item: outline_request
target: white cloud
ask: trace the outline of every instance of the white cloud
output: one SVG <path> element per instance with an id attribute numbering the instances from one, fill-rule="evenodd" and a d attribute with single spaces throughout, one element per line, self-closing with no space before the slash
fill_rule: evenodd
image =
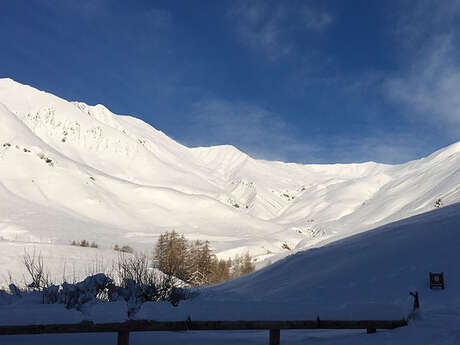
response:
<path id="1" fill-rule="evenodd" d="M 398 128 L 398 131 L 373 131 L 358 137 L 350 137 L 342 136 L 329 139 L 332 144 L 330 148 L 331 154 L 329 161 L 333 161 L 345 163 L 356 162 L 372 161 L 391 164 L 402 163 L 419 158 L 434 149 L 430 138 L 426 137 L 417 136 L 411 133 L 407 133 Z"/>
<path id="2" fill-rule="evenodd" d="M 196 146 L 210 143 L 214 145 L 221 144 L 235 145 L 240 149 L 257 158 L 265 159 L 282 160 L 286 161 L 303 157 L 306 161 L 312 158 L 316 149 L 316 145 L 299 141 L 294 127 L 286 122 L 278 115 L 257 106 L 244 103 L 231 103 L 227 101 L 214 99 L 199 102 L 194 105 L 190 121 L 191 125 L 189 129 L 194 135 L 194 139 L 188 140 L 187 144 Z M 196 133 L 201 133 L 200 139 L 196 137 Z"/>
<path id="3" fill-rule="evenodd" d="M 459 47 L 460 39 L 460 1 L 456 0 L 445 2 L 426 0 L 415 3 L 403 2 L 399 16 L 396 20 L 395 36 L 400 52 L 401 70 L 388 77 L 384 85 L 384 89 L 390 100 L 403 106 L 403 111 L 408 118 L 420 123 L 430 124 L 452 139 L 460 139 L 460 73 L 460 51 Z"/>
<path id="4" fill-rule="evenodd" d="M 406 133 L 400 129 L 388 132 L 374 130 L 359 136 L 355 135 L 321 135 L 304 132 L 299 132 L 294 123 L 288 123 L 279 115 L 255 105 L 244 103 L 233 103 L 223 100 L 214 99 L 199 102 L 194 105 L 186 128 L 189 138 L 182 141 L 189 146 L 216 145 L 229 144 L 234 146 L 256 158 L 307 163 L 344 163 L 370 161 L 389 163 L 400 163 L 419 157 L 433 147 L 429 139 L 425 137 L 419 137 Z"/>
<path id="5" fill-rule="evenodd" d="M 320 31 L 326 28 L 332 22 L 332 18 L 330 14 L 326 12 L 318 11 L 309 7 L 305 6 L 300 9 L 300 15 L 306 27 L 311 30 Z"/>
<path id="6" fill-rule="evenodd" d="M 276 2 L 272 3 L 264 1 L 246 1 L 237 1 L 229 12 L 229 17 L 232 25 L 242 42 L 253 49 L 263 51 L 269 59 L 274 60 L 292 53 L 296 49 L 294 36 L 296 32 L 315 31 L 321 31 L 331 24 L 332 18 L 330 14 L 324 11 L 317 10 L 306 5 L 300 6 L 294 2 Z"/>
<path id="7" fill-rule="evenodd" d="M 406 75 L 389 79 L 386 85 L 387 91 L 391 98 L 403 103 L 409 108 L 410 116 L 419 118 L 441 127 L 452 136 L 460 135 L 460 62 L 456 58 L 458 53 L 452 43 L 451 37 L 446 36 L 437 38 L 430 46 L 425 48 L 420 57 L 410 69 Z"/>

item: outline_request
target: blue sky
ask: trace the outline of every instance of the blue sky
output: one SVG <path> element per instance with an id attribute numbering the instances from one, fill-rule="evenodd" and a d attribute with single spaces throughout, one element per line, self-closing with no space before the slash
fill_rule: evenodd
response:
<path id="1" fill-rule="evenodd" d="M 115 113 L 135 115 L 187 146 L 231 144 L 258 158 L 310 163 L 322 163 L 375 161 L 393 163 L 419 158 L 460 139 L 460 1 L 349 0 L 319 1 L 198 1 L 17 0 L 0 2 L 0 77 L 9 77 L 67 99 L 105 105 Z"/>

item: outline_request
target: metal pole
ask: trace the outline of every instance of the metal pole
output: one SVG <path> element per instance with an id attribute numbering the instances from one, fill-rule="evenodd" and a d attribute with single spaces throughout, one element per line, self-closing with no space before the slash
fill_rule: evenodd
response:
<path id="1" fill-rule="evenodd" d="M 279 345 L 280 343 L 280 329 L 270 329 L 269 334 L 269 345 Z"/>
<path id="2" fill-rule="evenodd" d="M 120 345 L 129 345 L 129 332 L 125 331 L 119 331 L 118 334 L 118 339 L 117 344 Z"/>

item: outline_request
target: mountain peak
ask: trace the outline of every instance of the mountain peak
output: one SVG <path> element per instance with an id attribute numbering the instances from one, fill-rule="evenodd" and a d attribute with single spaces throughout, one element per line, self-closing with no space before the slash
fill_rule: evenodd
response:
<path id="1" fill-rule="evenodd" d="M 290 252 L 285 248 L 307 248 L 321 241 L 330 240 L 433 209 L 435 200 L 441 198 L 444 205 L 460 201 L 458 169 L 460 158 L 460 141 L 436 153 L 436 160 L 428 159 L 408 165 L 385 166 L 377 163 L 329 165 L 306 165 L 256 160 L 231 145 L 189 148 L 178 143 L 139 119 L 114 114 L 103 105 L 90 106 L 82 102 L 71 102 L 5 78 L 0 80 L 0 202 L 0 237 L 11 240 L 56 242 L 63 244 L 85 237 L 109 248 L 115 243 L 148 249 L 152 246 L 159 233 L 173 229 L 200 239 L 210 240 L 219 255 L 224 257 L 247 251 L 263 260 L 275 255 L 283 256 Z"/>

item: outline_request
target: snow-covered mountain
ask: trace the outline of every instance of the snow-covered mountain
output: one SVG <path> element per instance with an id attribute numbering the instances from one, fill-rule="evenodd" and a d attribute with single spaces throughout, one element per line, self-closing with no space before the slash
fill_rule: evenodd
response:
<path id="1" fill-rule="evenodd" d="M 268 259 L 275 260 L 295 250 L 316 246 L 397 220 L 433 210 L 438 198 L 446 206 L 460 201 L 460 141 L 425 158 L 399 165 L 388 165 L 371 162 L 354 164 L 306 165 L 255 160 L 232 146 L 189 148 L 176 142 L 163 133 L 134 117 L 115 115 L 102 105 L 91 106 L 77 102 L 71 102 L 8 79 L 0 79 L 0 238 L 4 242 L 33 242 L 37 244 L 69 245 L 70 241 L 86 239 L 97 242 L 100 248 L 110 249 L 114 244 L 128 245 L 140 250 L 150 250 L 161 232 L 174 229 L 192 239 L 207 239 L 219 255 L 224 257 L 248 250 L 261 262 Z"/>

